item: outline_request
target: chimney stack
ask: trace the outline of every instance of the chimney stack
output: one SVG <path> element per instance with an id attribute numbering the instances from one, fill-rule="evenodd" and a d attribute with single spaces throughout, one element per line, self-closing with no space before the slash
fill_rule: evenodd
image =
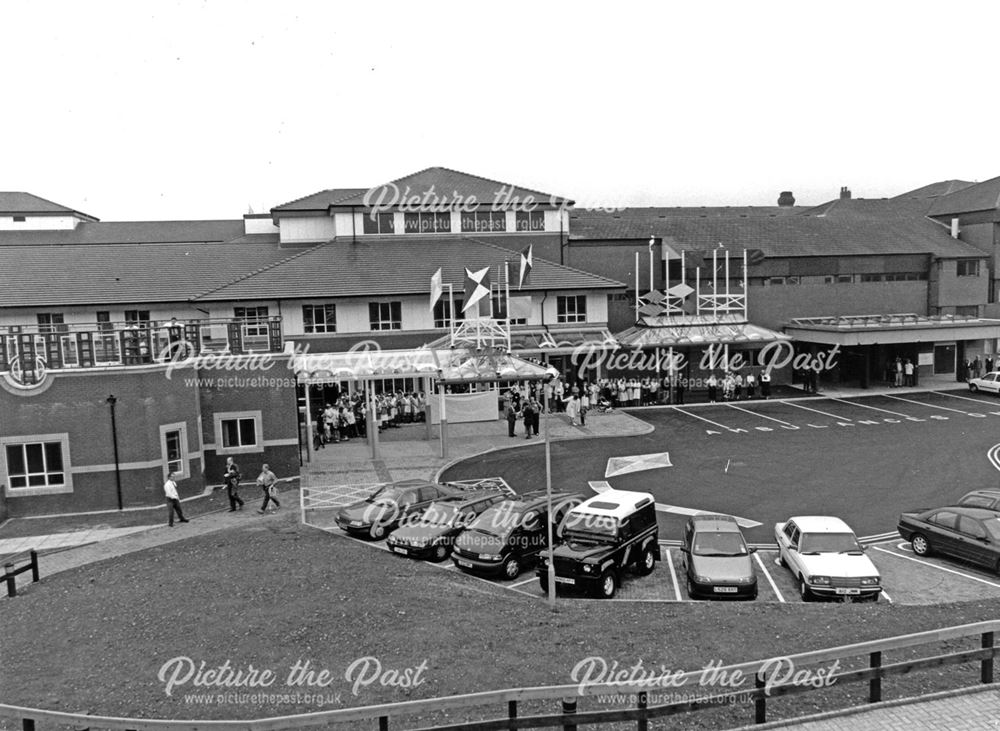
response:
<path id="1" fill-rule="evenodd" d="M 795 200 L 791 191 L 782 191 L 776 204 L 781 207 L 790 207 L 795 205 Z"/>
<path id="2" fill-rule="evenodd" d="M 842 186 L 840 192 L 840 199 L 847 200 L 851 199 L 852 195 L 850 190 L 847 186 Z"/>

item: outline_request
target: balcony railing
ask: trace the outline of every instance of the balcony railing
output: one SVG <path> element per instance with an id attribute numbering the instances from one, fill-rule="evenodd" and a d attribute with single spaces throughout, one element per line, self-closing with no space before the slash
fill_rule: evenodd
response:
<path id="1" fill-rule="evenodd" d="M 0 372 L 9 372 L 22 384 L 31 385 L 39 381 L 46 370 L 54 370 L 108 366 L 128 366 L 161 363 L 208 353 L 229 353 L 236 354 L 281 352 L 283 345 L 280 316 L 248 320 L 242 319 L 113 323 L 38 324 L 0 327 Z"/>

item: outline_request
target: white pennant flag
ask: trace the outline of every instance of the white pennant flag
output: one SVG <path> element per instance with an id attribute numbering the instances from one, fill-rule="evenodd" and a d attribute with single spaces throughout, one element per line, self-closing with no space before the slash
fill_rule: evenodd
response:
<path id="1" fill-rule="evenodd" d="M 521 289 L 527 278 L 533 266 L 533 255 L 532 246 L 530 245 L 520 253 L 520 268 L 518 289 Z"/>
<path id="2" fill-rule="evenodd" d="M 430 308 L 432 312 L 436 304 L 440 299 L 443 293 L 442 268 L 439 268 L 431 278 Z"/>

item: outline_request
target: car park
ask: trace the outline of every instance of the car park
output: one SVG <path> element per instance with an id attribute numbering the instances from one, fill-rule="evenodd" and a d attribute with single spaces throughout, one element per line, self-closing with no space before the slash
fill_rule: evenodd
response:
<path id="1" fill-rule="evenodd" d="M 451 559 L 459 569 L 473 574 L 494 575 L 511 580 L 517 577 L 523 569 L 535 565 L 540 553 L 548 547 L 549 523 L 549 498 L 543 490 L 521 495 L 514 499 L 508 499 L 488 509 L 474 520 L 456 539 Z M 560 524 L 568 511 L 583 501 L 583 496 L 575 493 L 554 493 L 551 497 L 553 530 Z"/>
<path id="2" fill-rule="evenodd" d="M 778 561 L 789 569 L 797 583 L 800 596 L 804 602 L 819 597 L 877 601 L 882 589 L 880 573 L 867 555 L 849 526 L 839 518 L 826 516 L 799 516 L 775 525 L 774 534 L 778 549 Z"/>
<path id="3" fill-rule="evenodd" d="M 727 515 L 703 513 L 691 516 L 687 521 L 681 547 L 682 559 L 688 595 L 692 598 L 715 596 L 756 599 L 758 592 L 757 578 L 751 556 L 757 549 L 748 547 L 739 526 L 734 518 Z"/>
<path id="4" fill-rule="evenodd" d="M 507 494 L 493 490 L 489 490 L 445 497 L 432 503 L 418 515 L 406 520 L 387 537 L 386 545 L 392 552 L 413 558 L 443 561 L 450 555 L 455 540 L 476 517 L 492 506 L 508 498 Z"/>
<path id="5" fill-rule="evenodd" d="M 579 589 L 603 598 L 612 598 L 620 586 L 624 572 L 632 568 L 642 576 L 651 573 L 660 557 L 654 497 L 647 493 L 611 489 L 594 496 L 569 511 L 560 528 L 560 542 L 552 550 L 554 577 L 557 587 Z M 536 572 L 542 590 L 547 593 L 549 585 L 549 559 L 544 555 L 540 560 Z"/>
<path id="6" fill-rule="evenodd" d="M 971 392 L 983 391 L 995 393 L 1000 393 L 1000 371 L 995 371 L 987 373 L 980 377 L 973 378 L 968 381 L 968 387 Z"/>
<path id="7" fill-rule="evenodd" d="M 968 492 L 955 504 L 959 506 L 984 508 L 995 511 L 1000 512 L 1000 490 L 994 489 L 981 489 Z"/>
<path id="8" fill-rule="evenodd" d="M 913 552 L 919 556 L 938 554 L 958 559 L 1000 572 L 1000 516 L 995 511 L 983 508 L 956 506 L 944 507 L 901 513 L 898 524 L 898 530 L 903 539 L 909 541 Z"/>
<path id="9" fill-rule="evenodd" d="M 352 535 L 369 537 L 376 540 L 382 538 L 398 526 L 401 521 L 408 516 L 418 515 L 432 503 L 445 497 L 463 494 L 463 490 L 457 486 L 430 482 L 422 480 L 408 480 L 385 485 L 363 500 L 344 506 L 338 511 L 335 521 L 339 528 Z"/>

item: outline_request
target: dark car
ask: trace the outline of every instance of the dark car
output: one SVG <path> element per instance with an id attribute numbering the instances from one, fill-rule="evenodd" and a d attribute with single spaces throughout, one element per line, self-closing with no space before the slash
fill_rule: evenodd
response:
<path id="1" fill-rule="evenodd" d="M 560 543 L 553 549 L 554 577 L 557 586 L 587 591 L 603 598 L 612 598 L 620 585 L 625 571 L 631 568 L 641 575 L 651 574 L 660 555 L 654 498 L 651 494 L 611 489 L 596 495 L 569 511 L 560 528 Z M 542 556 L 536 572 L 542 591 L 547 593 L 549 584 L 548 559 Z"/>
<path id="2" fill-rule="evenodd" d="M 979 489 L 967 493 L 955 504 L 959 506 L 985 508 L 995 511 L 1000 512 L 1000 490 L 994 489 Z"/>
<path id="3" fill-rule="evenodd" d="M 337 513 L 336 522 L 339 527 L 350 534 L 380 539 L 397 527 L 406 516 L 419 515 L 430 504 L 445 497 L 463 494 L 463 490 L 458 487 L 421 480 L 408 480 L 385 485 L 365 499 L 343 507 Z"/>
<path id="4" fill-rule="evenodd" d="M 455 540 L 476 517 L 492 506 L 507 499 L 508 494 L 493 490 L 472 492 L 465 494 L 445 497 L 430 504 L 419 516 L 406 520 L 387 538 L 386 545 L 393 552 L 413 558 L 444 561 L 450 553 Z"/>
<path id="5" fill-rule="evenodd" d="M 949 506 L 918 511 L 905 512 L 900 515 L 898 529 L 901 536 L 910 543 L 915 554 L 925 556 L 934 553 L 953 557 L 1000 572 L 1000 516 L 995 511 L 982 508 L 955 506 Z"/>
<path id="6" fill-rule="evenodd" d="M 734 597 L 756 599 L 758 592 L 757 578 L 753 566 L 751 555 L 756 549 L 749 548 L 735 519 L 729 515 L 709 514 L 699 514 L 690 517 L 686 525 L 681 548 L 685 570 L 688 594 L 692 598 L 708 596 Z"/>
<path id="7" fill-rule="evenodd" d="M 456 538 L 452 559 L 456 566 L 463 571 L 485 575 L 498 575 L 508 579 L 515 579 L 523 569 L 535 565 L 540 552 L 548 548 L 549 521 L 548 516 L 548 499 L 544 491 L 523 494 L 515 499 L 508 499 L 492 507 L 477 518 Z M 583 496 L 575 493 L 553 493 L 552 498 L 553 512 L 553 533 L 568 510 L 583 502 Z"/>

